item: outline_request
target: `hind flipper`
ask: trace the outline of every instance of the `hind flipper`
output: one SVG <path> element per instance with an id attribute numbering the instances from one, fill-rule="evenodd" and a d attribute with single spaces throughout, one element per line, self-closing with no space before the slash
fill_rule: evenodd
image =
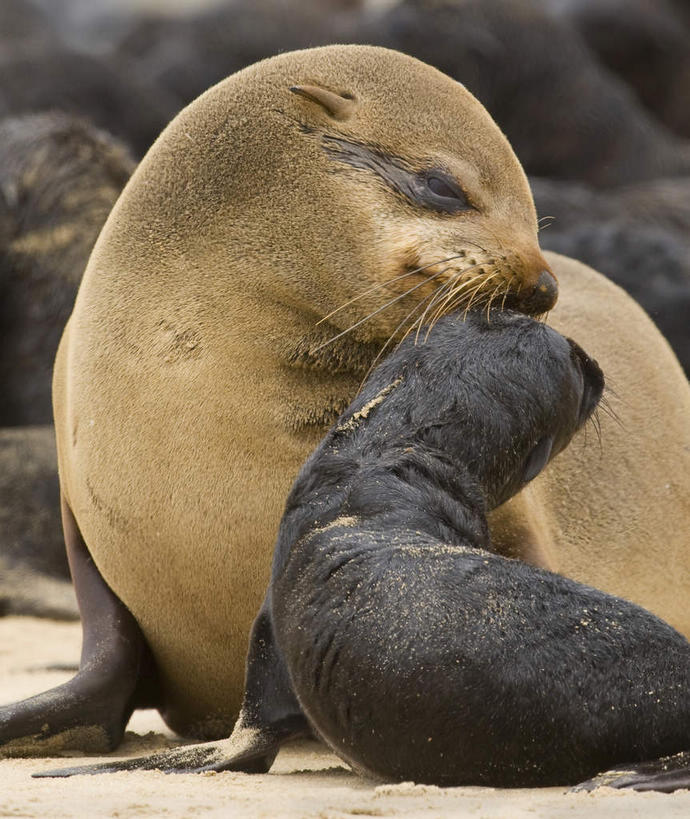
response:
<path id="1" fill-rule="evenodd" d="M 677 790 L 690 788 L 690 752 L 682 752 L 675 755 L 641 763 L 619 766 L 602 773 L 595 777 L 574 787 L 572 791 L 592 791 L 603 786 L 621 789 L 630 789 L 638 791 L 656 791 L 669 793 Z"/>
<path id="2" fill-rule="evenodd" d="M 39 756 L 70 749 L 99 752 L 112 750 L 120 743 L 127 723 L 135 705 L 154 704 L 156 696 L 152 662 L 143 636 L 133 616 L 103 580 L 89 553 L 70 509 L 63 499 L 63 525 L 67 552 L 83 623 L 83 644 L 79 671 L 72 680 L 49 691 L 19 702 L 0 707 L 0 756 Z"/>

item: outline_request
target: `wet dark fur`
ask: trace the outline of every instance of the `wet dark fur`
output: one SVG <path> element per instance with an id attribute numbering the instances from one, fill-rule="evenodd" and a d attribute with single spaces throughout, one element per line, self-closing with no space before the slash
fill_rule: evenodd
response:
<path id="1" fill-rule="evenodd" d="M 455 785 L 531 786 L 574 783 L 616 762 L 637 760 L 681 750 L 688 742 L 690 646 L 675 630 L 640 608 L 558 576 L 492 554 L 484 514 L 520 488 L 544 437 L 552 437 L 557 453 L 591 412 L 602 388 L 597 368 L 548 328 L 511 315 L 487 324 L 477 317 L 464 327 L 453 318 L 441 321 L 426 346 L 404 348 L 378 369 L 361 394 L 305 465 L 288 499 L 277 546 L 272 583 L 272 615 L 276 641 L 285 658 L 294 690 L 306 717 L 328 744 L 358 769 L 388 779 Z M 399 378 L 403 381 L 359 423 L 356 413 Z M 356 520 L 332 525 L 342 515 Z"/>
<path id="2" fill-rule="evenodd" d="M 52 113 L 0 120 L 0 343 L 3 353 L 0 363 L 0 426 L 50 423 L 52 419 L 51 384 L 53 362 L 59 339 L 72 307 L 91 249 L 107 216 L 135 165 L 125 146 L 82 120 L 62 114 Z"/>

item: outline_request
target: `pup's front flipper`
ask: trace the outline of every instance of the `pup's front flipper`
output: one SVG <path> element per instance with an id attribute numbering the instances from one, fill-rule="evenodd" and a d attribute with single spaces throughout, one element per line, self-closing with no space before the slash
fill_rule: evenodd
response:
<path id="1" fill-rule="evenodd" d="M 127 760 L 53 770 L 34 774 L 35 777 L 65 777 L 82 774 L 95 774 L 137 770 L 159 770 L 169 773 L 198 773 L 208 771 L 239 771 L 249 773 L 264 773 L 269 770 L 282 743 L 290 739 L 311 734 L 310 728 L 292 692 L 286 667 L 274 641 L 270 615 L 270 602 L 266 600 L 252 628 L 248 658 L 244 702 L 232 735 L 226 740 L 187 746 L 154 755 Z"/>
<path id="2" fill-rule="evenodd" d="M 51 777 L 68 777 L 78 775 L 90 775 L 139 770 L 158 770 L 168 773 L 201 773 L 207 771 L 240 771 L 248 773 L 265 773 L 274 759 L 280 743 L 271 732 L 263 733 L 259 730 L 240 726 L 239 722 L 228 740 L 186 746 L 149 756 L 97 764 L 56 769 L 33 774 L 34 778 Z"/>
<path id="3" fill-rule="evenodd" d="M 646 762 L 620 766 L 609 770 L 574 787 L 572 791 L 591 791 L 604 786 L 622 789 L 624 788 L 639 791 L 657 791 L 669 793 L 676 790 L 690 788 L 690 752 L 682 752 L 675 755 Z"/>

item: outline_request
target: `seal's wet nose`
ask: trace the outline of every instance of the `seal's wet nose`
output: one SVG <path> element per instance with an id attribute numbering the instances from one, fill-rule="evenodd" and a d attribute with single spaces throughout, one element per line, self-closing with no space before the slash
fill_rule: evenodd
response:
<path id="1" fill-rule="evenodd" d="M 523 289 L 518 298 L 519 304 L 519 309 L 523 312 L 531 314 L 537 314 L 545 312 L 549 310 L 555 305 L 558 295 L 558 284 L 553 274 L 548 270 L 544 269 L 540 273 L 535 284 L 530 287 Z"/>

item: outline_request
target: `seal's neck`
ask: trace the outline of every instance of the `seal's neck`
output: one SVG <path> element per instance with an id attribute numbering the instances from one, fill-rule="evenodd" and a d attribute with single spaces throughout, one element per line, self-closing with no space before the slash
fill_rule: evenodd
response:
<path id="1" fill-rule="evenodd" d="M 442 452 L 418 446 L 414 447 L 399 443 L 385 449 L 352 455 L 328 438 L 306 463 L 289 496 L 279 533 L 273 568 L 274 578 L 280 572 L 292 546 L 314 530 L 327 527 L 335 521 L 346 517 L 361 524 L 369 524 L 384 532 L 411 532 L 427 534 L 436 542 L 486 549 L 491 547 L 487 521 L 485 500 L 479 486 L 462 466 L 451 462 Z"/>

